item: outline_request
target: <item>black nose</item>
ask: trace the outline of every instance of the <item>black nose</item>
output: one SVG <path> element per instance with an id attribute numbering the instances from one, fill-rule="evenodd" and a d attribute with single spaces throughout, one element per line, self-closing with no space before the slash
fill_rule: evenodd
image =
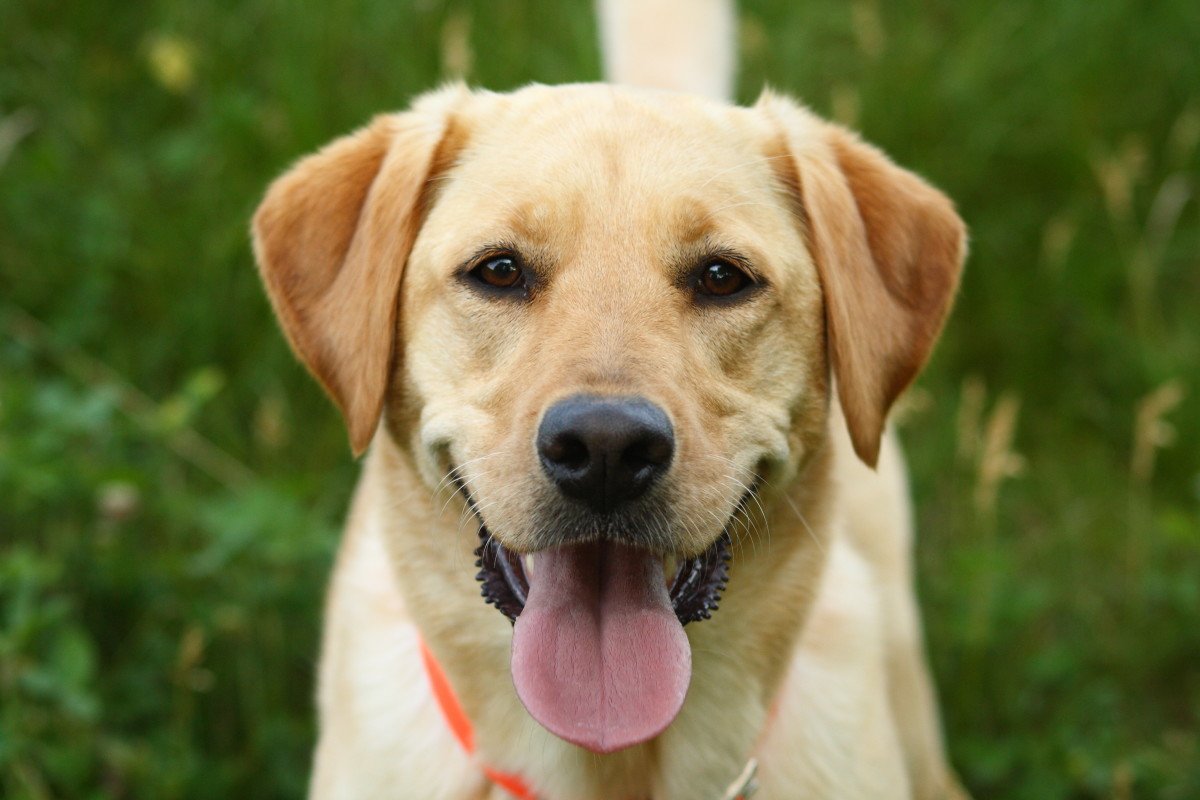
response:
<path id="1" fill-rule="evenodd" d="M 641 496 L 669 467 L 674 451 L 673 427 L 662 408 L 640 397 L 608 398 L 580 395 L 559 401 L 546 412 L 539 427 L 536 444 L 544 470 L 564 494 L 585 503 L 595 511 L 606 512 Z"/>

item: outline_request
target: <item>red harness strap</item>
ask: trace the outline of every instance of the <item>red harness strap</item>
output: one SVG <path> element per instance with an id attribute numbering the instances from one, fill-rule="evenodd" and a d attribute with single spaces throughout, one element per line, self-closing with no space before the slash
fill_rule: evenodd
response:
<path id="1" fill-rule="evenodd" d="M 423 638 L 418 637 L 422 659 L 429 682 L 435 698 L 449 727 L 465 753 L 471 756 L 475 754 L 475 746 L 473 726 L 460 704 L 444 672 L 428 648 Z M 538 800 L 537 796 L 519 776 L 499 771 L 480 764 L 481 770 L 487 778 L 510 793 L 519 800 Z M 736 800 L 744 800 L 741 796 Z"/>
<path id="2" fill-rule="evenodd" d="M 473 728 L 469 719 L 463 710 L 448 680 L 440 666 L 422 639 L 420 639 L 421 655 L 432 690 L 447 723 L 463 750 L 469 755 L 475 755 L 475 745 Z M 481 765 L 481 769 L 485 776 L 495 784 L 503 788 L 519 800 L 539 800 L 536 796 L 520 777 L 506 773 Z"/>

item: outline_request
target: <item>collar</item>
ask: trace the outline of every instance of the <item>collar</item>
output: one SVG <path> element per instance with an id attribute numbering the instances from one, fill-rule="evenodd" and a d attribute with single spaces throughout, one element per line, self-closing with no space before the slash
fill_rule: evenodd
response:
<path id="1" fill-rule="evenodd" d="M 422 638 L 418 637 L 423 664 L 431 689 L 446 722 L 464 752 L 469 756 L 475 756 L 475 743 L 473 727 L 457 698 L 443 670 Z M 504 789 L 517 800 L 541 800 L 520 776 L 500 771 L 481 764 L 479 768 L 492 783 Z M 718 800 L 748 800 L 757 788 L 754 778 L 757 770 L 757 760 L 751 757 L 738 776 Z"/>

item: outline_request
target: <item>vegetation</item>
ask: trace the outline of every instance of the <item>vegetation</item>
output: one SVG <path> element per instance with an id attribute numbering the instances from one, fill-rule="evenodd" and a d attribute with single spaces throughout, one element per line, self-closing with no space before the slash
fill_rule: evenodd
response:
<path id="1" fill-rule="evenodd" d="M 0 790 L 4 798 L 295 798 L 303 795 L 313 731 L 311 696 L 322 592 L 355 470 L 333 409 L 288 353 L 259 287 L 247 242 L 247 220 L 268 181 L 296 157 L 453 74 L 495 89 L 599 77 L 592 13 L 586 3 L 349 0 L 339 3 L 9 0 L 0 5 Z M 1200 412 L 1200 202 L 1200 5 L 1191 0 L 808 2 L 744 0 L 740 97 L 751 101 L 765 80 L 851 125 L 955 196 L 973 231 L 973 251 L 957 310 L 934 362 L 902 413 L 920 518 L 920 584 L 953 758 L 978 798 L 1200 798 Z"/>

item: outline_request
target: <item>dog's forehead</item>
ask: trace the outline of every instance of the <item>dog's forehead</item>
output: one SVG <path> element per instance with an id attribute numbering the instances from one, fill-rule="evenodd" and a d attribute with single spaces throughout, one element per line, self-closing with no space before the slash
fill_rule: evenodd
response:
<path id="1" fill-rule="evenodd" d="M 595 85 L 559 87 L 534 87 L 509 95 L 489 95 L 464 112 L 458 124 L 464 126 L 466 142 L 442 189 L 442 198 L 450 199 L 461 220 L 464 211 L 478 226 L 534 239 L 550 239 L 565 234 L 644 231 L 674 239 L 703 237 L 717 224 L 758 228 L 782 224 L 791 212 L 777 182 L 770 125 L 752 110 L 737 108 L 690 96 Z"/>
<path id="2" fill-rule="evenodd" d="M 505 162 L 527 175 L 531 167 L 543 176 L 558 175 L 578 158 L 592 175 L 606 168 L 633 168 L 643 176 L 653 175 L 656 165 L 660 172 L 678 172 L 682 166 L 702 170 L 715 160 L 728 161 L 726 167 L 754 160 L 763 128 L 755 112 L 687 95 L 600 85 L 577 85 L 557 87 L 534 87 L 508 95 L 492 95 L 469 112 L 473 162 L 493 166 Z"/>

